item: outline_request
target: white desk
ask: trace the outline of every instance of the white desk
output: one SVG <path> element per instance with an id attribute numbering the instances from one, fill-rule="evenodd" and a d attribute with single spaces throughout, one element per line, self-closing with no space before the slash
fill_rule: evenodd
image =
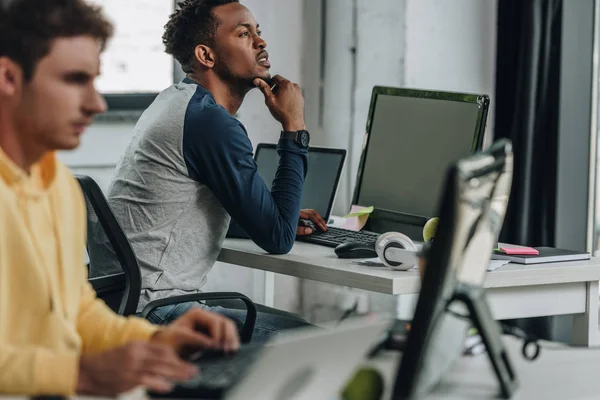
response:
<path id="1" fill-rule="evenodd" d="M 600 398 L 600 381 L 596 376 L 600 369 L 600 350 L 594 349 L 569 348 L 561 349 L 542 349 L 540 357 L 532 362 L 524 360 L 520 352 L 522 342 L 510 337 L 505 337 L 504 342 L 507 348 L 519 382 L 519 387 L 511 400 L 530 400 L 534 399 L 553 400 L 590 400 Z M 473 400 L 498 399 L 499 387 L 486 354 L 473 357 L 463 357 L 424 400 Z M 398 363 L 398 354 L 389 353 L 369 363 L 383 373 L 386 392 L 385 399 L 390 399 Z"/>
<path id="2" fill-rule="evenodd" d="M 600 273 L 600 258 L 593 258 L 587 261 L 530 265 L 509 264 L 487 274 L 485 285 L 488 290 L 488 299 L 495 319 L 519 318 L 574 314 L 573 338 L 574 344 L 593 346 L 599 345 L 598 324 L 598 305 Z M 248 239 L 226 239 L 218 260 L 227 263 L 317 281 L 403 297 L 412 302 L 419 292 L 420 282 L 417 270 L 405 271 L 393 271 L 385 267 L 370 267 L 355 265 L 349 260 L 337 258 L 331 248 L 300 242 L 296 242 L 291 252 L 285 255 L 269 255 Z"/>

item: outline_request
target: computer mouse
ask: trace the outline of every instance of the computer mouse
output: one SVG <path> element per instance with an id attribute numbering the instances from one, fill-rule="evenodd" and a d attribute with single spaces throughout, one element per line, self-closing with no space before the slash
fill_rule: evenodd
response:
<path id="1" fill-rule="evenodd" d="M 349 242 L 338 245 L 334 250 L 338 258 L 376 258 L 377 254 L 374 247 L 368 244 L 357 242 Z"/>

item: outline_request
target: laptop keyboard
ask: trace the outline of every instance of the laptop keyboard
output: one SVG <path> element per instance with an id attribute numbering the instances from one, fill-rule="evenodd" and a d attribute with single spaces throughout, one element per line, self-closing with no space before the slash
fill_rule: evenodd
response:
<path id="1" fill-rule="evenodd" d="M 298 236 L 297 240 L 334 248 L 343 243 L 352 242 L 358 242 L 366 244 L 375 248 L 375 244 L 379 234 L 367 231 L 358 231 L 358 232 L 340 228 L 333 227 L 329 227 L 327 232 L 317 231 L 310 235 L 306 236 Z"/>
<path id="2" fill-rule="evenodd" d="M 189 380 L 179 383 L 179 386 L 189 389 L 201 388 L 205 388 L 213 390 L 220 389 L 228 389 L 238 382 L 246 371 L 256 361 L 264 347 L 255 345 L 244 345 L 235 353 L 231 354 L 227 354 L 222 351 L 205 351 L 199 359 L 193 362 L 199 367 L 199 374 Z"/>

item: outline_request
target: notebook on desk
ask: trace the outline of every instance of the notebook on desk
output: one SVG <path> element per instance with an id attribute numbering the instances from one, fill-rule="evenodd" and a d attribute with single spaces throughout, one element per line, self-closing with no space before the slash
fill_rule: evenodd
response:
<path id="1" fill-rule="evenodd" d="M 501 252 L 494 252 L 492 259 L 497 260 L 504 260 L 521 264 L 533 264 L 557 262 L 587 260 L 591 258 L 589 253 L 572 250 L 554 248 L 552 247 L 533 247 L 538 251 L 538 255 L 516 254 L 505 254 Z"/>

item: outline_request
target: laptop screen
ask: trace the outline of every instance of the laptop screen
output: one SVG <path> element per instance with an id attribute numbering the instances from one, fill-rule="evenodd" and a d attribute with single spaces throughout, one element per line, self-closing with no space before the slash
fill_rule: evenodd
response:
<path id="1" fill-rule="evenodd" d="M 375 87 L 373 91 L 367 126 L 368 135 L 365 149 L 361 157 L 353 204 L 361 205 L 429 218 L 435 215 L 438 199 L 442 189 L 444 172 L 453 162 L 481 148 L 487 107 L 487 96 L 433 91 Z"/>
<path id="2" fill-rule="evenodd" d="M 327 221 L 329 218 L 338 185 L 346 154 L 346 150 L 315 147 L 310 147 L 308 155 L 308 171 L 305 179 L 301 204 L 301 208 L 306 209 L 314 209 Z M 279 156 L 277 152 L 275 144 L 270 144 L 262 143 L 257 146 L 255 157 L 259 174 L 270 189 L 272 186 L 279 163 Z"/>

